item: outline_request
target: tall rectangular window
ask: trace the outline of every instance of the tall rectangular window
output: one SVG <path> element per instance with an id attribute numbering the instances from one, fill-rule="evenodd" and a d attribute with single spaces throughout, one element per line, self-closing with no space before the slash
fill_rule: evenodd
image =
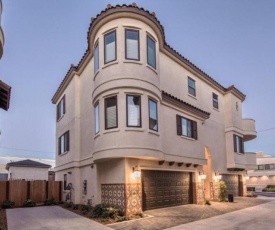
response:
<path id="1" fill-rule="evenodd" d="M 112 31 L 104 36 L 104 64 L 106 64 L 112 61 L 115 61 L 116 59 L 116 31 Z"/>
<path id="2" fill-rule="evenodd" d="M 155 42 L 152 38 L 147 35 L 147 64 L 154 68 L 155 70 L 156 68 L 156 46 Z"/>
<path id="3" fill-rule="evenodd" d="M 138 60 L 140 59 L 139 54 L 139 31 L 126 29 L 125 32 L 125 41 L 126 39 L 125 46 L 125 58 L 127 59 L 134 60 Z"/>
<path id="4" fill-rule="evenodd" d="M 99 67 L 99 43 L 97 42 L 94 49 L 94 74 L 98 71 Z"/>
<path id="5" fill-rule="evenodd" d="M 127 95 L 127 126 L 130 127 L 141 127 L 141 97 L 136 95 Z"/>
<path id="6" fill-rule="evenodd" d="M 94 107 L 94 117 L 95 121 L 94 119 L 95 125 L 95 134 L 96 134 L 98 133 L 100 129 L 99 122 L 100 122 L 99 119 L 99 103 L 97 102 Z"/>
<path id="7" fill-rule="evenodd" d="M 188 77 L 188 93 L 193 96 L 194 96 L 195 98 L 196 94 L 195 82 L 192 78 Z"/>
<path id="8" fill-rule="evenodd" d="M 57 106 L 57 122 L 65 113 L 65 94 L 62 99 L 60 101 Z"/>
<path id="9" fill-rule="evenodd" d="M 63 189 L 66 190 L 67 184 L 67 174 L 64 174 L 63 187 L 64 185 Z"/>
<path id="10" fill-rule="evenodd" d="M 63 135 L 59 137 L 58 142 L 58 155 L 60 155 L 69 151 L 69 145 L 70 145 L 69 141 L 70 143 L 69 138 L 70 140 L 69 135 L 69 131 L 67 131 L 67 132 L 63 134 Z"/>
<path id="11" fill-rule="evenodd" d="M 177 115 L 176 118 L 177 131 L 177 135 L 182 136 L 184 136 L 198 140 L 197 122 L 186 118 L 179 115 Z"/>
<path id="12" fill-rule="evenodd" d="M 213 107 L 217 109 L 219 108 L 218 101 L 218 95 L 217 95 L 214 93 L 212 94 L 213 98 Z"/>
<path id="13" fill-rule="evenodd" d="M 117 96 L 113 96 L 105 99 L 105 129 L 108 129 L 117 128 Z"/>
<path id="14" fill-rule="evenodd" d="M 158 131 L 158 119 L 157 106 L 157 102 L 156 102 L 151 99 L 150 98 L 148 102 L 149 104 L 149 129 L 151 130 Z"/>
<path id="15" fill-rule="evenodd" d="M 244 145 L 243 138 L 237 135 L 233 134 L 234 146 L 234 152 L 240 153 L 244 153 Z"/>

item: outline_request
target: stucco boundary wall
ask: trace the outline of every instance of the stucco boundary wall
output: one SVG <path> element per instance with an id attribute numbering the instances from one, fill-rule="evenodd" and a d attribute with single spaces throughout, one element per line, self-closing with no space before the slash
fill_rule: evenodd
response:
<path id="1" fill-rule="evenodd" d="M 36 180 L 32 181 L 18 180 L 5 180 L 0 182 L 0 206 L 4 200 L 9 200 L 15 202 L 15 206 L 18 207 L 23 206 L 24 202 L 29 199 L 36 202 L 37 204 L 42 203 L 47 199 L 53 198 L 57 202 L 61 201 L 62 181 L 52 181 Z"/>

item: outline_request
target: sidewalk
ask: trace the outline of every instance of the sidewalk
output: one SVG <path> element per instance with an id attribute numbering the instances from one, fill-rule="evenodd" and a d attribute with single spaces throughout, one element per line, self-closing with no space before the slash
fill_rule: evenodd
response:
<path id="1" fill-rule="evenodd" d="M 274 230 L 275 222 L 274 214 L 275 212 L 275 201 L 273 197 L 273 201 L 263 204 L 248 208 L 217 216 L 210 218 L 181 225 L 176 226 L 171 228 L 167 228 L 166 230 L 210 230 L 208 229 L 217 230 L 230 230 L 235 229 L 248 230 L 261 229 L 270 230 Z"/>

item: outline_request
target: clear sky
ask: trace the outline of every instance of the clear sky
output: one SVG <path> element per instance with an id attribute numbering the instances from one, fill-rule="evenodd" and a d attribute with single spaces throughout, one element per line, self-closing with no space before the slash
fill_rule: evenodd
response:
<path id="1" fill-rule="evenodd" d="M 0 61 L 0 79 L 12 86 L 11 102 L 9 111 L 0 110 L 0 127 L 1 131 L 0 154 L 55 158 L 55 105 L 51 104 L 51 99 L 71 64 L 77 64 L 87 48 L 87 33 L 91 18 L 105 9 L 108 3 L 113 5 L 125 3 L 129 4 L 134 1 L 90 0 L 3 0 L 2 25 L 5 37 L 4 55 Z M 225 87 L 233 84 L 247 96 L 243 104 L 243 118 L 255 118 L 258 135 L 256 139 L 245 144 L 246 151 L 257 151 L 262 150 L 268 154 L 275 154 L 275 24 L 275 0 L 269 0 L 195 0 L 136 0 L 137 5 L 154 12 L 164 27 L 167 43 Z"/>

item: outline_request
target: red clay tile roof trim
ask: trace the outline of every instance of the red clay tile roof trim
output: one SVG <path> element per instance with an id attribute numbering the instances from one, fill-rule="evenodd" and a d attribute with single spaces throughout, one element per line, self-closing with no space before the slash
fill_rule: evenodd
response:
<path id="1" fill-rule="evenodd" d="M 206 119 L 208 119 L 210 117 L 210 113 L 196 107 L 176 97 L 164 91 L 162 91 L 162 97 L 165 99 L 171 100 L 192 111 L 197 113 L 199 115 Z"/>

